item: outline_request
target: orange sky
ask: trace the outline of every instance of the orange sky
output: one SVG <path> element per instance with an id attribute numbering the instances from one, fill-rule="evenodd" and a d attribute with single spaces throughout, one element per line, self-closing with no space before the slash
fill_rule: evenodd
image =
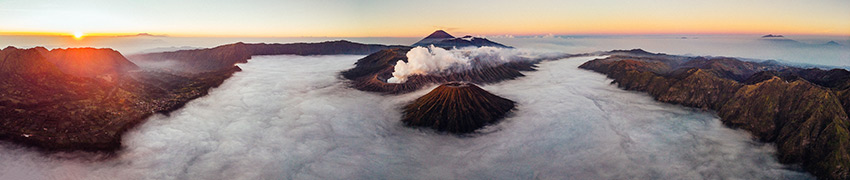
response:
<path id="1" fill-rule="evenodd" d="M 795 34 L 850 35 L 850 1 L 842 0 L 802 1 L 772 1 L 760 0 L 740 1 L 726 0 L 704 1 L 605 0 L 555 1 L 530 0 L 526 1 L 403 1 L 317 1 L 299 0 L 282 2 L 266 0 L 230 1 L 175 1 L 158 0 L 144 1 L 94 0 L 51 2 L 16 0 L 0 0 L 0 34 L 29 34 L 33 33 L 67 35 L 79 32 L 89 35 L 112 35 L 141 33 L 162 34 L 173 36 L 240 36 L 285 37 L 316 36 L 343 37 L 418 37 L 437 29 L 444 29 L 461 34 L 490 35 L 589 34 L 709 34 L 727 33 L 734 34 Z"/>

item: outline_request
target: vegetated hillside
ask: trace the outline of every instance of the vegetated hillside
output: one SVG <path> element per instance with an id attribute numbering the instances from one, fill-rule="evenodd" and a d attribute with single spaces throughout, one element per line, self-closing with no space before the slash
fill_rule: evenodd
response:
<path id="1" fill-rule="evenodd" d="M 805 169 L 819 177 L 833 179 L 850 179 L 850 136 L 848 116 L 850 100 L 848 89 L 850 82 L 850 73 L 843 69 L 824 70 L 795 68 L 772 63 L 762 63 L 742 61 L 731 58 L 716 58 L 686 57 L 647 53 L 641 50 L 631 51 L 612 51 L 608 58 L 589 61 L 579 67 L 606 74 L 621 88 L 646 92 L 657 100 L 664 102 L 717 111 L 723 123 L 731 127 L 744 129 L 750 132 L 761 141 L 776 143 L 780 163 L 802 163 Z"/>
<path id="2" fill-rule="evenodd" d="M 208 49 L 190 50 L 136 55 L 133 59 L 144 66 L 138 66 L 116 51 L 109 49 L 77 48 L 48 50 L 39 46 L 31 49 L 5 48 L 0 52 L 0 78 L 4 79 L 0 84 L 0 138 L 48 150 L 70 151 L 75 150 L 100 151 L 113 151 L 119 149 L 121 137 L 127 130 L 137 125 L 154 113 L 168 113 L 181 107 L 190 100 L 206 95 L 210 88 L 219 86 L 222 82 L 240 69 L 234 64 L 245 62 L 253 55 L 274 55 L 283 54 L 304 55 L 367 54 L 390 48 L 403 48 L 407 46 L 368 45 L 344 41 L 330 41 L 319 43 L 264 44 L 235 43 Z M 162 63 L 168 66 L 154 66 Z"/>
<path id="3" fill-rule="evenodd" d="M 29 49 L 19 49 L 10 46 L 0 52 L 0 96 L 0 138 L 21 144 L 33 146 L 48 150 L 62 150 L 112 151 L 119 149 L 121 137 L 124 132 L 138 124 L 153 113 L 167 113 L 180 107 L 188 101 L 205 95 L 210 88 L 217 86 L 233 73 L 239 70 L 238 67 L 200 74 L 178 76 L 167 72 L 141 70 L 114 50 L 85 48 L 47 50 L 40 47 Z"/>

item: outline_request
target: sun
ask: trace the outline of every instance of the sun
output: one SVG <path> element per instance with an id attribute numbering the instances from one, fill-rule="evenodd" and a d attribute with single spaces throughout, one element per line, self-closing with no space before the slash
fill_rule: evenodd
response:
<path id="1" fill-rule="evenodd" d="M 74 32 L 73 35 L 75 39 L 80 39 L 85 35 L 81 32 Z"/>

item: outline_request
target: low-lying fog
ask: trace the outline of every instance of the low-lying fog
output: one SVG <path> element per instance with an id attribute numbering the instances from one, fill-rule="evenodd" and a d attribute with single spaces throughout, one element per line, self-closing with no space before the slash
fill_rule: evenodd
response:
<path id="1" fill-rule="evenodd" d="M 726 128 L 710 113 L 657 102 L 645 94 L 618 90 L 604 75 L 578 69 L 577 66 L 592 58 L 584 57 L 541 63 L 538 71 L 526 73 L 527 77 L 481 87 L 495 94 L 517 101 L 519 105 L 510 117 L 476 135 L 463 137 L 404 127 L 400 121 L 400 106 L 426 93 L 433 87 L 404 95 L 385 96 L 351 89 L 338 76 L 339 71 L 350 68 L 360 56 L 257 56 L 248 63 L 238 65 L 244 69 L 205 97 L 192 101 L 169 117 L 157 114 L 124 138 L 126 149 L 109 160 L 94 160 L 88 155 L 69 153 L 48 156 L 7 143 L 0 144 L 0 179 L 412 179 L 748 179 L 798 179 L 812 177 L 777 162 L 772 145 L 755 142 L 745 132 Z"/>

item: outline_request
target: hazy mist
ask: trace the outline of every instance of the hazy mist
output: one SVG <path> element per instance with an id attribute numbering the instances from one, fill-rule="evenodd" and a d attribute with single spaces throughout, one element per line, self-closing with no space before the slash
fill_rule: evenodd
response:
<path id="1" fill-rule="evenodd" d="M 746 132 L 728 129 L 712 113 L 656 102 L 647 95 L 618 89 L 603 75 L 576 68 L 592 57 L 585 57 L 543 62 L 538 71 L 526 72 L 526 77 L 481 87 L 491 92 L 518 102 L 519 106 L 502 122 L 488 127 L 471 136 L 458 136 L 404 127 L 400 121 L 400 106 L 426 93 L 433 87 L 402 95 L 382 95 L 353 90 L 337 75 L 341 70 L 348 69 L 360 56 L 255 56 L 249 63 L 238 65 L 243 69 L 207 96 L 192 101 L 169 116 L 157 115 L 127 134 L 123 142 L 126 148 L 113 158 L 102 161 L 93 160 L 90 154 L 64 153 L 46 156 L 8 143 L 0 144 L 0 179 L 412 179 L 462 179 L 472 177 L 483 179 L 796 179 L 812 177 L 776 162 L 773 145 L 754 142 Z"/>

